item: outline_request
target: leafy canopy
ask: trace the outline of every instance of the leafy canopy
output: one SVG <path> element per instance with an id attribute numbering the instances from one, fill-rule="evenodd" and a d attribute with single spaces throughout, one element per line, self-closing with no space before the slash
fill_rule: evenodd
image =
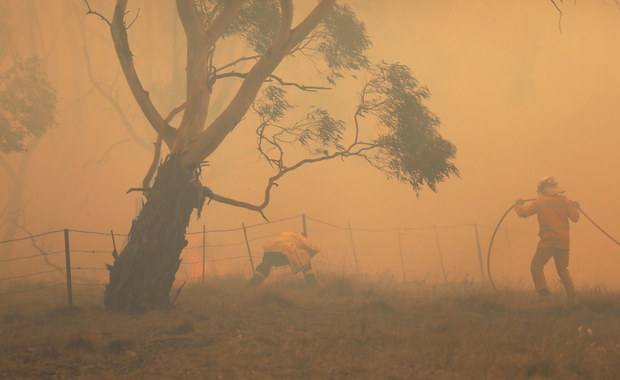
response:
<path id="1" fill-rule="evenodd" d="M 436 185 L 451 175 L 458 175 L 458 170 L 453 162 L 456 152 L 455 146 L 440 136 L 438 129 L 441 121 L 422 102 L 430 97 L 429 89 L 420 86 L 408 67 L 400 64 L 387 64 L 383 63 L 376 68 L 373 79 L 368 83 L 364 91 L 359 110 L 362 116 L 367 113 L 376 116 L 383 130 L 375 142 L 379 148 L 375 161 L 379 168 L 390 176 L 410 184 L 417 192 L 424 184 L 436 192 Z"/>
<path id="2" fill-rule="evenodd" d="M 24 60 L 18 60 L 14 66 L 0 75 L 0 151 L 5 152 L 24 151 L 24 140 L 28 137 L 40 137 L 51 127 L 55 124 L 56 91 L 51 85 L 43 71 L 38 58 L 34 57 Z"/>
<path id="3" fill-rule="evenodd" d="M 409 184 L 418 193 L 424 185 L 436 192 L 437 184 L 459 173 L 454 163 L 457 148 L 439 134 L 440 119 L 423 104 L 430 96 L 428 89 L 420 85 L 407 66 L 395 63 L 383 63 L 372 65 L 365 52 L 372 46 L 363 24 L 347 4 L 336 4 L 329 14 L 307 38 L 291 51 L 291 55 L 298 55 L 309 59 L 330 84 L 335 85 L 336 80 L 343 77 L 345 72 L 364 71 L 370 77 L 361 90 L 357 107 L 353 113 L 353 123 L 333 118 L 325 107 L 313 105 L 302 120 L 292 123 L 286 113 L 293 108 L 287 99 L 288 93 L 282 81 L 272 81 L 254 102 L 253 109 L 259 117 L 260 123 L 256 130 L 258 138 L 258 149 L 264 159 L 278 169 L 277 178 L 301 164 L 339 157 L 359 156 L 390 177 Z M 248 0 L 239 15 L 225 33 L 225 37 L 241 37 L 257 55 L 267 54 L 279 23 L 280 2 L 276 0 Z M 227 0 L 196 0 L 206 27 L 222 9 Z M 285 163 L 286 152 L 302 147 L 313 157 L 296 163 Z"/>
<path id="4" fill-rule="evenodd" d="M 262 120 L 257 132 L 259 139 L 259 150 L 270 163 L 286 168 L 283 161 L 287 145 L 298 145 L 307 149 L 310 154 L 333 157 L 344 156 L 360 156 L 390 177 L 409 184 L 418 192 L 425 185 L 435 191 L 437 184 L 452 175 L 458 176 L 458 170 L 453 162 L 457 149 L 439 134 L 440 120 L 422 103 L 431 96 L 428 89 L 420 86 L 406 65 L 384 63 L 370 69 L 371 78 L 362 89 L 359 102 L 354 117 L 357 130 L 353 142 L 348 146 L 344 143 L 346 122 L 332 118 L 326 109 L 313 107 L 304 120 L 284 125 L 281 121 L 292 107 L 286 100 L 286 90 L 269 85 L 263 92 L 263 96 L 256 100 L 254 110 Z M 365 119 L 365 123 L 359 123 L 357 117 Z"/>
<path id="5" fill-rule="evenodd" d="M 371 46 L 371 42 L 366 34 L 365 27 L 348 5 L 342 5 L 336 4 L 330 13 L 309 37 L 293 50 L 293 54 L 299 53 L 311 59 L 320 61 L 326 69 L 326 78 L 331 84 L 335 84 L 335 79 L 342 77 L 342 71 L 365 69 L 370 63 L 364 52 Z M 243 8 L 235 20 L 224 33 L 225 37 L 239 36 L 245 39 L 250 48 L 258 54 L 265 54 L 269 48 L 279 24 L 280 6 L 277 0 L 251 0 L 246 2 Z M 195 0 L 206 28 L 214 18 L 221 11 L 228 0 Z"/>

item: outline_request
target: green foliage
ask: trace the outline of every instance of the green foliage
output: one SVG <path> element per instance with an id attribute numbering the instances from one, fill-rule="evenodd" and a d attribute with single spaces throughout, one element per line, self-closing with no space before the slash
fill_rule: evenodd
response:
<path id="1" fill-rule="evenodd" d="M 374 71 L 374 76 L 367 84 L 363 92 L 359 112 L 361 116 L 371 114 L 376 117 L 383 128 L 375 142 L 379 148 L 379 152 L 373 159 L 374 164 L 389 176 L 410 184 L 416 192 L 425 184 L 435 192 L 436 185 L 451 175 L 458 175 L 458 170 L 452 161 L 455 157 L 456 149 L 453 144 L 442 138 L 438 131 L 440 120 L 422 102 L 431 95 L 425 87 L 420 87 L 406 65 L 382 63 Z"/>
<path id="2" fill-rule="evenodd" d="M 296 145 L 303 147 L 313 154 L 329 154 L 330 150 L 342 151 L 344 149 L 340 143 L 343 137 L 343 133 L 346 128 L 344 121 L 333 119 L 327 110 L 320 108 L 314 108 L 307 114 L 306 118 L 290 126 L 282 126 L 278 123 L 292 107 L 286 100 L 286 90 L 276 86 L 268 86 L 263 92 L 262 96 L 254 102 L 254 111 L 258 114 L 262 121 L 257 130 L 260 144 L 263 140 L 267 141 L 280 152 L 284 150 L 283 144 Z"/>
<path id="3" fill-rule="evenodd" d="M 292 50 L 291 54 L 309 59 L 333 86 L 347 71 L 362 70 L 369 72 L 372 76 L 362 92 L 356 116 L 356 128 L 363 128 L 357 124 L 359 117 L 369 116 L 379 125 L 379 133 L 373 131 L 369 140 L 360 141 L 361 131 L 356 129 L 354 143 L 346 148 L 342 142 L 345 130 L 345 121 L 333 119 L 325 108 L 313 107 L 303 120 L 291 125 L 281 125 L 286 113 L 291 107 L 286 98 L 288 93 L 280 86 L 270 86 L 265 89 L 261 98 L 256 100 L 253 108 L 262 120 L 257 130 L 259 150 L 270 163 L 285 167 L 283 162 L 286 144 L 301 146 L 314 155 L 325 156 L 339 155 L 346 156 L 356 155 L 362 157 L 392 178 L 410 184 L 417 193 L 424 185 L 436 191 L 436 185 L 452 175 L 458 176 L 458 170 L 453 162 L 457 148 L 438 133 L 440 121 L 422 102 L 430 97 L 428 89 L 420 86 L 408 67 L 403 65 L 383 63 L 372 68 L 365 53 L 371 44 L 363 24 L 347 4 L 337 4 L 317 28 L 298 46 Z M 234 23 L 224 35 L 244 38 L 250 47 L 259 54 L 266 54 L 278 26 L 280 14 L 279 2 L 275 0 L 249 0 Z M 220 12 L 227 0 L 195 0 L 200 4 L 206 26 Z M 376 126 L 369 121 L 368 126 L 374 131 Z M 271 148 L 265 149 L 264 143 Z"/>
<path id="4" fill-rule="evenodd" d="M 24 60 L 20 60 L 16 62 L 15 66 L 0 75 L 0 152 L 24 151 L 23 140 L 30 136 L 39 137 L 55 124 L 56 91 L 51 85 L 41 67 L 38 58 L 34 57 Z"/>
<path id="5" fill-rule="evenodd" d="M 250 0 L 226 33 L 230 35 L 242 35 L 253 50 L 260 54 L 266 53 L 270 46 L 279 23 L 279 16 L 280 12 L 279 3 L 273 0 Z"/>
<path id="6" fill-rule="evenodd" d="M 341 150 L 344 148 L 340 145 L 346 125 L 343 120 L 337 120 L 330 116 L 327 110 L 320 108 L 315 108 L 307 114 L 306 119 L 294 125 L 289 131 L 297 136 L 295 140 L 305 147 L 312 153 L 330 154 L 330 150 Z"/>
<path id="7" fill-rule="evenodd" d="M 230 27 L 225 31 L 224 36 L 242 36 L 253 50 L 260 54 L 264 54 L 268 50 L 279 23 L 279 18 L 280 10 L 278 1 L 270 0 L 252 0 L 246 2 L 240 13 Z M 223 8 L 229 0 L 196 0 L 199 10 L 202 16 L 206 28 Z"/>
<path id="8" fill-rule="evenodd" d="M 364 52 L 371 46 L 363 23 L 357 19 L 355 14 L 348 5 L 341 5 L 337 4 L 317 29 L 291 53 L 301 52 L 303 56 L 313 60 L 318 57 L 327 69 L 326 80 L 335 85 L 335 79 L 343 76 L 341 70 L 359 70 L 369 67 L 369 61 Z M 259 54 L 264 54 L 268 51 L 279 23 L 280 13 L 279 2 L 274 0 L 249 0 L 245 5 L 236 19 L 224 34 L 226 37 L 240 36 L 245 39 L 249 47 Z M 228 0 L 196 0 L 206 28 L 217 14 L 221 11 Z"/>
<path id="9" fill-rule="evenodd" d="M 372 44 L 366 33 L 364 24 L 358 20 L 354 12 L 346 5 L 336 5 L 333 10 L 325 20 L 320 29 L 318 34 L 319 38 L 317 50 L 322 56 L 327 65 L 330 70 L 327 79 L 331 84 L 335 84 L 335 79 L 342 76 L 339 70 L 357 70 L 364 69 L 369 67 L 369 61 L 364 53 Z"/>
<path id="10" fill-rule="evenodd" d="M 292 107 L 286 99 L 287 91 L 280 87 L 274 86 L 268 86 L 263 91 L 263 96 L 255 101 L 254 110 L 260 115 L 263 120 L 263 124 L 274 123 L 281 119 L 284 115 L 286 111 Z"/>

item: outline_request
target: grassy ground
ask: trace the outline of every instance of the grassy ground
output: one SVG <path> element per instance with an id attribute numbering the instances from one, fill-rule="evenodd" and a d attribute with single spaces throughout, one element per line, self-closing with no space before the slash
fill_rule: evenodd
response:
<path id="1" fill-rule="evenodd" d="M 336 277 L 324 279 L 317 289 L 307 291 L 301 281 L 284 281 L 248 290 L 241 279 L 223 279 L 205 286 L 186 286 L 173 310 L 136 316 L 111 314 L 96 305 L 40 311 L 3 310 L 0 316 L 0 378 L 17 379 L 64 378 L 112 379 L 120 378 L 213 379 L 523 379 L 620 379 L 620 295 L 602 290 L 584 291 L 576 299 L 567 299 L 559 294 L 542 301 L 529 291 L 495 292 L 489 288 L 465 284 L 441 287 L 396 285 L 388 281 L 373 281 Z"/>

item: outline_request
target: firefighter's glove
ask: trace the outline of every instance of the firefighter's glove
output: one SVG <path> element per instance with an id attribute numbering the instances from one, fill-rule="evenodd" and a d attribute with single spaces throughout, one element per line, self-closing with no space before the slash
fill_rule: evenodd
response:
<path id="1" fill-rule="evenodd" d="M 579 202 L 575 201 L 571 201 L 571 205 L 574 207 L 579 209 L 580 207 L 580 206 Z"/>

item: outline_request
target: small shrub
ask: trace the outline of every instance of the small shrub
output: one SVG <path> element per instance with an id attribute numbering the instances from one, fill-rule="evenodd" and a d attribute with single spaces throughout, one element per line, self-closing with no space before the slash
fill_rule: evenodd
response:
<path id="1" fill-rule="evenodd" d="M 296 306 L 295 301 L 281 290 L 277 288 L 263 288 L 258 291 L 255 294 L 254 302 L 259 305 L 266 305 L 273 304 L 283 308 L 292 308 Z"/>
<path id="2" fill-rule="evenodd" d="M 25 320 L 26 319 L 25 316 L 19 313 L 7 313 L 9 314 L 5 314 L 2 318 L 2 322 L 5 323 L 13 323 L 19 321 Z"/>
<path id="3" fill-rule="evenodd" d="M 190 333 L 194 331 L 194 326 L 192 322 L 188 320 L 185 320 L 172 331 L 176 334 L 186 334 Z"/>
<path id="4" fill-rule="evenodd" d="M 526 373 L 526 377 L 543 377 L 547 378 L 551 377 L 555 374 L 556 370 L 556 365 L 554 361 L 548 358 L 546 359 L 541 358 L 535 360 L 527 366 Z"/>
<path id="5" fill-rule="evenodd" d="M 91 339 L 87 336 L 81 333 L 79 333 L 70 337 L 67 343 L 67 349 L 71 351 L 75 351 L 86 352 L 91 353 L 95 351 L 95 345 Z"/>
<path id="6" fill-rule="evenodd" d="M 364 302 L 360 308 L 361 310 L 369 312 L 392 313 L 396 312 L 393 306 L 385 300 L 381 299 L 377 300 L 370 301 L 368 302 Z"/>
<path id="7" fill-rule="evenodd" d="M 130 340 L 120 339 L 115 339 L 110 342 L 106 347 L 106 351 L 109 353 L 119 355 L 124 354 L 128 351 L 135 350 L 136 346 L 134 342 Z"/>
<path id="8" fill-rule="evenodd" d="M 349 277 L 337 277 L 330 279 L 324 281 L 320 290 L 319 289 L 319 293 L 323 295 L 332 295 L 338 297 L 351 297 L 357 294 L 359 286 L 355 280 Z"/>

